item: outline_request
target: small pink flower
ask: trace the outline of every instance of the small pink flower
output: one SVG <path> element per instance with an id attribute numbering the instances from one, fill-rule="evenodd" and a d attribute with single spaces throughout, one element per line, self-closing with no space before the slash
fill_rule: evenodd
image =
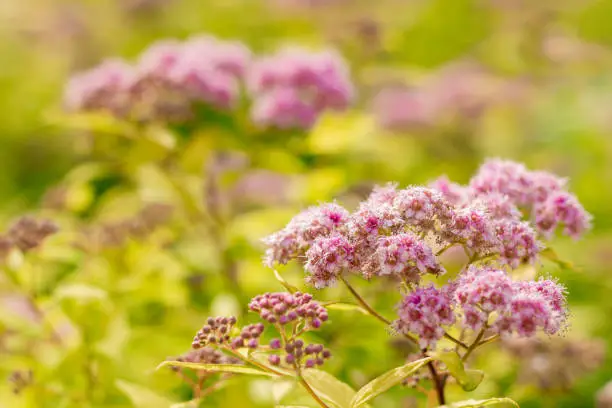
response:
<path id="1" fill-rule="evenodd" d="M 536 205 L 535 209 L 535 223 L 541 233 L 550 238 L 559 225 L 563 225 L 565 234 L 576 239 L 591 228 L 591 215 L 585 211 L 583 207 L 578 201 L 575 196 L 567 192 L 559 191 L 552 194 L 544 201 Z"/>
<path id="2" fill-rule="evenodd" d="M 379 238 L 377 248 L 369 262 L 368 268 L 364 271 L 367 278 L 373 275 L 384 276 L 390 275 L 400 277 L 407 282 L 418 283 L 422 274 L 428 273 L 439 275 L 445 273 L 445 269 L 438 262 L 431 249 L 422 241 L 412 234 L 406 233 Z"/>
<path id="3" fill-rule="evenodd" d="M 336 281 L 338 276 L 344 271 L 350 269 L 353 261 L 354 248 L 342 234 L 334 234 L 328 237 L 319 236 L 306 253 L 306 258 L 305 269 L 307 273 L 306 281 L 318 289 L 325 287 L 332 286 Z"/>
<path id="4" fill-rule="evenodd" d="M 444 329 L 440 326 L 453 324 L 455 320 L 451 302 L 446 292 L 431 286 L 423 288 L 418 288 L 414 291 L 406 296 L 398 306 L 398 319 L 393 323 L 393 327 L 398 331 L 402 333 L 411 333 L 419 336 L 419 342 L 421 347 L 427 347 L 434 346 L 437 341 L 444 335 Z"/>

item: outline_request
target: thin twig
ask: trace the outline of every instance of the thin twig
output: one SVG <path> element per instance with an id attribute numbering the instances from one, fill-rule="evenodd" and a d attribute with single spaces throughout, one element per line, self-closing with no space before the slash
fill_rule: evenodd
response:
<path id="1" fill-rule="evenodd" d="M 480 331 L 474 342 L 471 344 L 462 358 L 462 361 L 466 361 L 467 359 L 478 346 L 488 326 L 484 326 Z"/>
<path id="2" fill-rule="evenodd" d="M 387 325 L 391 325 L 391 321 L 387 319 L 374 310 L 356 291 L 348 282 L 342 275 L 340 278 L 347 288 L 355 298 L 362 307 L 368 311 L 368 313 L 375 317 L 379 320 Z"/>
<path id="3" fill-rule="evenodd" d="M 444 337 L 456 344 L 456 345 L 465 349 L 468 349 L 469 347 L 469 346 L 460 340 L 456 338 L 445 332 Z"/>
<path id="4" fill-rule="evenodd" d="M 392 322 L 374 310 L 358 293 L 348 282 L 342 275 L 340 278 L 347 288 L 351 293 L 360 305 L 371 315 L 389 327 L 392 323 Z M 413 343 L 418 345 L 418 340 L 409 334 L 407 333 L 402 333 L 402 335 Z"/>
<path id="5" fill-rule="evenodd" d="M 429 370 L 432 377 L 432 381 L 436 390 L 436 393 L 439 405 L 445 405 L 444 382 L 439 376 L 432 361 L 427 364 Z"/>
<path id="6" fill-rule="evenodd" d="M 265 365 L 260 363 L 255 360 L 245 356 L 235 351 L 228 347 L 225 347 L 225 350 L 232 354 L 244 362 L 255 366 L 260 369 L 274 374 L 280 376 L 285 376 L 285 374 Z"/>
<path id="7" fill-rule="evenodd" d="M 315 401 L 323 408 L 329 408 L 329 407 L 316 393 L 298 371 L 298 376 L 299 380 L 302 385 Z"/>
<path id="8" fill-rule="evenodd" d="M 486 344 L 496 341 L 500 336 L 496 334 L 496 335 L 491 336 L 481 341 L 477 346 L 479 347 Z"/>

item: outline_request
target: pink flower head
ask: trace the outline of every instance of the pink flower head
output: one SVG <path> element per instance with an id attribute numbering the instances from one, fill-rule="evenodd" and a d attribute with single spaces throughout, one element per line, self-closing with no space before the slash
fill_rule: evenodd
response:
<path id="1" fill-rule="evenodd" d="M 398 331 L 402 333 L 412 333 L 419 336 L 419 342 L 421 347 L 426 347 L 433 346 L 444 334 L 444 329 L 440 326 L 453 324 L 455 319 L 450 300 L 447 293 L 432 286 L 418 288 L 414 291 L 406 296 L 398 306 L 398 319 L 393 323 L 393 327 Z"/>
<path id="2" fill-rule="evenodd" d="M 513 294 L 512 280 L 504 271 L 488 267 L 478 267 L 471 265 L 458 279 L 453 295 L 457 304 L 465 308 L 469 308 L 474 307 L 480 310 L 488 313 L 493 312 L 504 312 L 510 304 Z M 465 316 L 466 321 L 474 316 Z M 486 322 L 479 321 L 479 326 Z M 473 328 L 475 328 L 471 325 L 467 325 Z"/>
<path id="3" fill-rule="evenodd" d="M 492 222 L 485 210 L 477 207 L 465 207 L 455 211 L 451 227 L 444 233 L 450 237 L 452 241 L 462 243 L 467 247 L 479 253 L 483 254 L 490 253 L 497 245 L 497 240 Z"/>
<path id="4" fill-rule="evenodd" d="M 523 216 L 511 199 L 507 196 L 500 193 L 487 193 L 476 197 L 472 200 L 472 204 L 483 208 L 491 219 L 495 220 L 504 219 L 510 219 L 519 220 Z"/>
<path id="5" fill-rule="evenodd" d="M 222 110 L 231 108 L 237 101 L 239 92 L 238 85 L 232 77 L 222 72 L 207 66 L 200 64 L 197 58 L 183 58 L 171 71 L 168 77 L 173 84 L 183 90 L 185 94 L 195 101 L 199 101 L 207 103 L 214 107 Z"/>
<path id="6" fill-rule="evenodd" d="M 243 44 L 236 41 L 222 41 L 211 36 L 205 35 L 198 35 L 188 39 L 184 46 L 186 56 L 201 61 L 201 63 L 230 76 L 236 78 L 243 78 L 251 62 L 252 54 L 250 50 Z"/>
<path id="7" fill-rule="evenodd" d="M 592 216 L 585 210 L 574 195 L 564 191 L 559 191 L 552 194 L 544 201 L 536 205 L 535 210 L 535 223 L 540 232 L 545 236 L 550 238 L 559 225 L 563 225 L 565 234 L 576 239 L 590 229 Z"/>
<path id="8" fill-rule="evenodd" d="M 303 255 L 318 236 L 326 236 L 345 225 L 349 217 L 349 212 L 342 207 L 334 203 L 329 203 L 318 206 L 309 208 L 296 216 L 289 222 L 285 228 L 263 239 L 263 241 L 268 248 L 264 260 L 266 265 L 270 267 L 275 263 L 285 264 L 299 255 Z"/>
<path id="9" fill-rule="evenodd" d="M 370 261 L 368 267 L 365 271 L 366 277 L 370 277 L 373 275 L 383 276 L 392 275 L 398 276 L 407 282 L 418 283 L 422 274 L 429 273 L 436 275 L 445 274 L 445 269 L 438 262 L 431 249 L 422 241 L 412 234 L 408 233 L 397 234 L 386 237 L 381 237 L 378 241 L 377 248 Z"/>
<path id="10" fill-rule="evenodd" d="M 308 275 L 306 281 L 318 289 L 325 287 L 332 286 L 336 281 L 338 276 L 344 271 L 352 267 L 354 248 L 343 235 L 336 233 L 328 237 L 320 236 L 314 240 L 314 242 L 306 253 L 306 258 L 305 269 Z"/>
<path id="11" fill-rule="evenodd" d="M 536 203 L 544 201 L 553 193 L 559 192 L 565 188 L 567 183 L 567 180 L 545 171 L 530 171 L 530 178 L 531 183 L 530 200 L 532 203 Z"/>
<path id="12" fill-rule="evenodd" d="M 381 235 L 385 235 L 396 231 L 402 226 L 403 222 L 397 210 L 391 204 L 380 204 L 375 206 L 370 204 L 362 203 L 359 209 L 351 215 L 348 223 L 347 228 L 351 236 L 358 241 L 364 240 L 367 245 L 374 244 L 377 238 Z"/>
<path id="13" fill-rule="evenodd" d="M 157 78 L 167 78 L 168 74 L 173 70 L 183 57 L 184 53 L 184 44 L 177 40 L 163 40 L 152 44 L 140 55 L 137 67 L 139 73 L 143 76 L 153 76 Z"/>
<path id="14" fill-rule="evenodd" d="M 113 112 L 123 109 L 122 103 L 124 103 L 126 98 L 126 93 L 135 80 L 135 74 L 132 68 L 126 63 L 119 59 L 109 59 L 93 69 L 77 74 L 70 79 L 66 87 L 64 95 L 64 101 L 66 108 L 72 111 L 105 110 L 109 110 Z"/>
<path id="15" fill-rule="evenodd" d="M 561 315 L 566 316 L 567 314 L 567 303 L 565 297 L 567 291 L 565 287 L 557 282 L 549 279 L 541 279 L 536 281 L 519 281 L 514 284 L 516 290 L 523 293 L 542 296 L 546 300 L 553 311 Z"/>
<path id="16" fill-rule="evenodd" d="M 312 105 L 303 100 L 297 91 L 291 88 L 280 88 L 271 91 L 257 98 L 252 108 L 251 115 L 253 122 L 261 127 L 274 127 L 280 129 L 308 129 L 312 127 L 317 119 L 318 113 Z"/>
<path id="17" fill-rule="evenodd" d="M 449 179 L 447 176 L 443 175 L 438 178 L 429 184 L 429 188 L 433 189 L 441 193 L 446 200 L 454 205 L 462 205 L 468 200 L 469 192 L 467 188 L 451 181 Z"/>
<path id="18" fill-rule="evenodd" d="M 477 173 L 470 181 L 469 185 L 474 194 L 478 195 L 492 193 L 499 193 L 507 196 L 517 204 L 522 205 L 527 204 L 531 195 L 530 192 L 532 183 L 527 168 L 522 164 L 507 160 L 495 159 L 489 159 L 480 168 Z"/>
<path id="19" fill-rule="evenodd" d="M 329 51 L 314 53 L 297 48 L 280 50 L 277 54 L 256 61 L 252 68 L 248 81 L 249 91 L 256 101 L 252 115 L 260 125 L 273 126 L 284 128 L 310 128 L 321 113 L 326 110 L 345 110 L 352 101 L 354 92 L 347 66 L 337 53 Z M 290 119 L 283 119 L 286 115 Z"/>
<path id="20" fill-rule="evenodd" d="M 436 118 L 437 111 L 430 94 L 425 90 L 413 90 L 401 87 L 394 87 L 381 90 L 375 97 L 373 101 L 373 111 L 380 126 L 387 129 L 401 131 L 426 126 L 432 125 Z"/>
<path id="21" fill-rule="evenodd" d="M 429 230 L 434 227 L 436 219 L 444 223 L 449 221 L 452 217 L 452 207 L 438 191 L 422 187 L 411 187 L 400 191 L 394 201 L 394 205 L 400 213 L 403 219 L 409 224 L 423 230 Z"/>
<path id="22" fill-rule="evenodd" d="M 541 328 L 548 334 L 555 334 L 559 329 L 558 322 L 548 303 L 542 296 L 519 293 L 513 297 L 508 314 L 500 319 L 497 326 L 498 330 L 503 334 L 507 334 L 515 332 L 521 337 L 530 337 L 536 334 L 537 330 Z"/>
<path id="23" fill-rule="evenodd" d="M 537 238 L 536 232 L 528 223 L 514 220 L 500 220 L 495 223 L 495 231 L 498 241 L 498 250 L 500 262 L 509 266 L 515 268 L 522 264 L 531 264 L 535 261 L 542 247 Z"/>
<path id="24" fill-rule="evenodd" d="M 383 186 L 375 186 L 372 191 L 368 197 L 365 201 L 361 203 L 360 208 L 369 208 L 373 209 L 383 204 L 392 205 L 398 195 L 397 184 L 393 183 L 389 183 Z"/>

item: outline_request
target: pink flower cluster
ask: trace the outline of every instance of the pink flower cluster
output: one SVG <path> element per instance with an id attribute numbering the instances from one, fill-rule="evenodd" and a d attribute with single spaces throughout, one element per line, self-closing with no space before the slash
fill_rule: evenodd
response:
<path id="1" fill-rule="evenodd" d="M 462 62 L 445 67 L 433 77 L 422 84 L 411 87 L 405 86 L 389 86 L 382 89 L 374 98 L 372 102 L 372 109 L 381 127 L 395 131 L 399 131 L 433 127 L 439 124 L 459 117 L 468 119 L 477 118 L 491 105 L 520 98 L 524 91 L 524 86 L 519 80 L 499 78 L 482 67 L 472 63 Z"/>
<path id="2" fill-rule="evenodd" d="M 430 247 L 417 237 L 410 233 L 402 233 L 397 235 L 385 236 L 380 238 L 375 252 L 365 267 L 364 274 L 369 277 L 374 275 L 379 276 L 401 276 L 403 281 L 413 283 L 419 283 L 421 275 L 428 273 L 435 275 L 440 275 L 445 273 L 445 269 L 437 260 Z"/>
<path id="3" fill-rule="evenodd" d="M 457 280 L 440 289 L 430 286 L 417 288 L 406 296 L 398 306 L 398 319 L 393 322 L 393 328 L 401 333 L 417 335 L 421 347 L 431 347 L 445 334 L 443 326 L 453 325 L 459 317 L 463 327 L 476 331 L 486 329 L 507 337 L 514 333 L 521 337 L 534 336 L 539 328 L 548 334 L 555 334 L 566 325 L 567 313 L 564 287 L 551 280 L 525 281 L 513 281 L 505 271 L 488 266 L 477 266 L 471 265 Z"/>
<path id="4" fill-rule="evenodd" d="M 133 66 L 118 60 L 108 61 L 89 71 L 76 75 L 68 82 L 65 93 L 65 102 L 67 109 L 75 111 L 106 110 L 118 116 L 139 119 L 163 118 L 169 120 L 190 116 L 192 103 L 200 102 L 219 110 L 228 110 L 235 106 L 239 97 L 240 81 L 244 76 L 251 59 L 251 52 L 241 43 L 221 41 L 209 36 L 195 36 L 184 42 L 174 41 L 162 41 L 154 44 L 142 53 L 137 63 Z"/>
<path id="5" fill-rule="evenodd" d="M 259 59 L 254 65 L 248 79 L 248 88 L 255 101 L 252 112 L 253 121 L 263 127 L 275 127 L 283 129 L 294 128 L 309 129 L 324 110 L 345 110 L 350 104 L 354 95 L 354 91 L 346 64 L 338 54 L 330 51 L 315 53 L 298 48 L 286 48 L 273 55 Z"/>
<path id="6" fill-rule="evenodd" d="M 552 280 L 526 281 L 512 281 L 505 271 L 489 267 L 482 267 L 470 266 L 452 286 L 451 292 L 457 308 L 456 312 L 463 316 L 463 325 L 473 330 L 479 330 L 487 325 L 493 330 L 503 335 L 509 335 L 515 333 L 522 337 L 533 336 L 539 328 L 550 334 L 555 334 L 565 325 L 567 316 L 565 296 L 565 288 Z M 495 313 L 495 320 L 490 323 L 491 313 Z M 461 312 L 457 311 L 460 306 Z"/>
<path id="7" fill-rule="evenodd" d="M 349 211 L 334 203 L 330 203 L 316 207 L 312 207 L 294 217 L 284 229 L 275 233 L 268 237 L 264 238 L 264 242 L 268 247 L 265 257 L 265 262 L 267 266 L 271 267 L 276 263 L 284 264 L 300 255 L 304 255 L 306 251 L 318 236 L 327 236 L 340 227 L 346 224 L 349 217 Z"/>
<path id="8" fill-rule="evenodd" d="M 563 226 L 565 234 L 574 238 L 578 238 L 591 228 L 591 218 L 575 196 L 566 190 L 566 180 L 544 171 L 530 171 L 522 164 L 506 160 L 492 159 L 485 162 L 466 186 L 461 186 L 450 182 L 445 178 L 441 178 L 430 185 L 441 192 L 450 202 L 464 206 L 476 204 L 486 209 L 492 219 L 520 221 L 522 209 L 543 237 L 550 238 L 559 226 Z M 502 228 L 504 234 L 511 230 L 524 230 L 532 228 L 525 225 Z"/>
<path id="9" fill-rule="evenodd" d="M 512 200 L 502 192 L 487 192 L 474 195 L 470 189 L 442 179 L 433 185 L 438 188 L 410 187 L 401 190 L 393 185 L 375 188 L 371 195 L 352 214 L 338 204 L 332 203 L 310 208 L 294 217 L 285 228 L 263 239 L 267 247 L 265 262 L 271 268 L 275 263 L 285 264 L 294 258 L 302 261 L 307 275 L 306 282 L 317 288 L 333 285 L 344 271 L 362 274 L 367 279 L 377 276 L 394 276 L 408 283 L 418 283 L 424 274 L 441 275 L 446 271 L 437 259 L 436 252 L 451 246 L 462 246 L 470 255 L 472 261 L 486 258 L 512 268 L 527 263 L 533 263 L 542 247 L 537 238 L 536 232 L 529 223 L 521 220 L 521 214 Z"/>
<path id="10" fill-rule="evenodd" d="M 416 289 L 405 297 L 398 307 L 398 318 L 393 324 L 393 328 L 401 333 L 412 333 L 418 335 L 420 346 L 424 348 L 435 344 L 445 333 L 443 325 L 452 325 L 455 321 L 455 316 L 453 312 L 451 299 L 447 293 L 432 286 L 422 287 Z"/>
<path id="11" fill-rule="evenodd" d="M 136 64 L 132 65 L 118 59 L 109 60 L 90 70 L 73 76 L 65 87 L 64 104 L 69 111 L 106 111 L 120 118 L 139 120 L 185 121 L 193 117 L 194 109 L 198 104 L 220 111 L 228 111 L 238 108 L 242 90 L 246 86 L 252 99 L 251 114 L 253 120 L 258 126 L 288 129 L 309 129 L 324 110 L 344 110 L 352 101 L 354 92 L 348 69 L 340 56 L 330 51 L 314 53 L 298 49 L 287 49 L 268 57 L 255 58 L 243 43 L 219 40 L 202 34 L 184 41 L 165 40 L 153 44 L 141 54 Z"/>

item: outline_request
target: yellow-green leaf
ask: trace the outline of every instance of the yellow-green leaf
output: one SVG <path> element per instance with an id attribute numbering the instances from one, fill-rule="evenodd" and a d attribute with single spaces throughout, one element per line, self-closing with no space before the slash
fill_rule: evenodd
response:
<path id="1" fill-rule="evenodd" d="M 258 375 L 275 377 L 278 375 L 242 365 L 230 364 L 205 364 L 174 361 L 165 361 L 158 365 L 157 369 L 159 369 L 168 366 L 189 368 L 196 370 L 201 370 L 214 372 L 218 372 L 253 375 Z"/>
<path id="2" fill-rule="evenodd" d="M 430 354 L 433 358 L 443 362 L 446 366 L 449 372 L 458 382 L 465 391 L 472 391 L 478 387 L 484 377 L 484 373 L 480 370 L 476 370 L 470 369 L 466 370 L 460 358 L 456 352 L 452 351 L 441 351 Z"/>
<path id="3" fill-rule="evenodd" d="M 274 270 L 274 275 L 275 277 L 284 288 L 291 293 L 295 293 L 296 292 L 300 290 L 296 287 L 290 284 L 279 274 L 277 270 Z"/>
<path id="4" fill-rule="evenodd" d="M 302 374 L 302 376 L 319 397 L 333 406 L 337 408 L 351 408 L 351 402 L 355 395 L 355 391 L 348 385 L 327 372 L 314 369 L 306 369 Z"/>
<path id="5" fill-rule="evenodd" d="M 174 403 L 166 398 L 161 396 L 149 389 L 137 384 L 122 380 L 117 380 L 115 383 L 116 387 L 124 393 L 131 401 L 134 407 L 161 408 L 168 408 Z"/>
<path id="6" fill-rule="evenodd" d="M 412 374 L 431 361 L 432 357 L 428 357 L 421 359 L 393 369 L 383 374 L 362 387 L 355 395 L 351 403 L 351 407 L 354 408 L 359 407 L 396 385 L 400 383 L 408 376 Z"/>
<path id="7" fill-rule="evenodd" d="M 472 399 L 441 406 L 438 408 L 477 408 L 500 404 L 509 405 L 516 407 L 520 407 L 518 403 L 509 398 L 501 397 L 499 398 L 492 398 L 481 400 L 476 400 Z"/>

